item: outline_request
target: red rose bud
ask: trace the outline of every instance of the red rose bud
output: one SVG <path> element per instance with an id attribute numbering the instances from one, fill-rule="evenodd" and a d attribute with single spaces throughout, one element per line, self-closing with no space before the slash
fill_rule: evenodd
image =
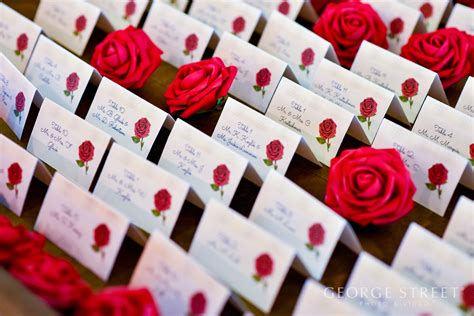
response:
<path id="1" fill-rule="evenodd" d="M 17 41 L 17 51 L 20 52 L 21 52 L 27 49 L 28 43 L 28 35 L 27 37 L 26 33 L 22 33 L 22 34 L 18 36 Z"/>
<path id="2" fill-rule="evenodd" d="M 100 224 L 95 228 L 94 233 L 94 239 L 95 245 L 99 248 L 103 247 L 107 245 L 108 245 L 110 238 L 110 231 L 106 224 Z"/>
<path id="3" fill-rule="evenodd" d="M 469 283 L 471 284 L 466 285 L 462 290 L 461 296 L 462 300 L 462 305 L 467 309 L 474 309 L 474 283 Z"/>
<path id="4" fill-rule="evenodd" d="M 278 140 L 272 140 L 266 147 L 266 154 L 268 159 L 274 161 L 281 160 L 283 156 L 284 151 L 284 147 L 282 143 Z"/>
<path id="5" fill-rule="evenodd" d="M 146 137 L 149 136 L 150 129 L 151 125 L 147 118 L 141 118 L 135 123 L 134 128 L 134 132 L 136 137 L 141 139 Z"/>
<path id="6" fill-rule="evenodd" d="M 269 68 L 263 68 L 259 70 L 256 75 L 256 82 L 258 86 L 263 87 L 264 87 L 270 84 L 271 78 L 271 72 L 267 69 Z"/>
<path id="7" fill-rule="evenodd" d="M 25 103 L 25 97 L 23 93 L 24 92 L 20 92 L 16 95 L 15 100 L 15 108 L 17 112 L 22 112 L 24 111 Z"/>
<path id="8" fill-rule="evenodd" d="M 271 275 L 273 271 L 273 261 L 270 255 L 266 253 L 264 253 L 257 257 L 255 261 L 255 266 L 256 274 L 261 278 L 266 277 Z"/>
<path id="9" fill-rule="evenodd" d="M 307 48 L 302 52 L 301 57 L 301 59 L 302 65 L 306 67 L 312 65 L 314 62 L 315 53 L 314 52 L 311 48 Z"/>
<path id="10" fill-rule="evenodd" d="M 21 166 L 17 163 L 16 162 L 12 164 L 11 164 L 7 171 L 8 175 L 8 182 L 13 185 L 17 185 L 21 183 L 22 181 L 22 170 Z"/>
<path id="11" fill-rule="evenodd" d="M 196 34 L 190 34 L 185 40 L 185 46 L 187 51 L 190 52 L 195 50 L 198 46 L 198 38 Z"/>
<path id="12" fill-rule="evenodd" d="M 319 133 L 321 138 L 326 140 L 332 138 L 336 136 L 336 132 L 337 126 L 335 122 L 330 118 L 327 118 L 319 124 Z"/>
<path id="13" fill-rule="evenodd" d="M 198 292 L 194 294 L 193 295 L 190 300 L 190 316 L 194 316 L 201 315 L 205 314 L 207 302 L 206 297 L 203 292 Z"/>
<path id="14" fill-rule="evenodd" d="M 82 162 L 87 162 L 93 160 L 94 155 L 94 151 L 95 149 L 93 144 L 89 141 L 85 141 L 79 146 L 78 150 L 78 154 L 81 161 L 82 159 Z"/>
<path id="15" fill-rule="evenodd" d="M 160 211 L 160 212 L 168 210 L 171 206 L 172 197 L 170 193 L 169 193 L 167 189 L 160 189 L 154 196 L 154 202 L 156 210 Z"/>
<path id="16" fill-rule="evenodd" d="M 409 78 L 402 83 L 401 88 L 402 94 L 406 97 L 412 97 L 417 95 L 419 86 L 418 82 L 413 78 Z"/>
<path id="17" fill-rule="evenodd" d="M 429 18 L 431 17 L 433 13 L 433 9 L 432 5 L 428 2 L 422 4 L 419 9 L 421 13 L 422 13 L 424 18 Z"/>
<path id="18" fill-rule="evenodd" d="M 126 4 L 125 9 L 125 16 L 128 17 L 132 16 L 135 13 L 136 9 L 136 4 L 134 0 L 131 0 Z"/>
<path id="19" fill-rule="evenodd" d="M 72 72 L 66 79 L 66 89 L 70 92 L 74 91 L 78 89 L 80 79 L 76 72 Z"/>
<path id="20" fill-rule="evenodd" d="M 232 26 L 233 32 L 234 34 L 238 34 L 244 31 L 246 23 L 245 19 L 241 16 L 239 16 L 233 21 Z"/>
<path id="21" fill-rule="evenodd" d="M 222 164 L 218 166 L 213 170 L 213 176 L 214 184 L 218 186 L 223 186 L 228 184 L 230 176 L 230 171 L 225 164 Z"/>
<path id="22" fill-rule="evenodd" d="M 360 104 L 360 110 L 361 114 L 365 117 L 372 117 L 376 115 L 377 111 L 377 102 L 371 97 L 364 99 Z"/>
<path id="23" fill-rule="evenodd" d="M 81 32 L 85 30 L 87 21 L 85 16 L 83 15 L 82 15 L 77 18 L 75 23 L 76 31 L 77 33 Z"/>
<path id="24" fill-rule="evenodd" d="M 287 0 L 283 0 L 279 5 L 278 7 L 278 11 L 284 15 L 286 15 L 288 14 L 290 9 L 290 5 L 288 1 Z"/>
<path id="25" fill-rule="evenodd" d="M 401 18 L 397 17 L 398 18 L 393 19 L 390 24 L 390 33 L 394 36 L 399 34 L 403 32 L 404 26 L 404 22 Z"/>
<path id="26" fill-rule="evenodd" d="M 437 163 L 432 166 L 428 171 L 428 177 L 430 182 L 435 185 L 442 185 L 447 183 L 448 177 L 448 171 L 442 163 Z"/>
<path id="27" fill-rule="evenodd" d="M 323 244 L 325 239 L 325 231 L 323 226 L 319 223 L 315 223 L 309 228 L 308 233 L 308 237 L 309 243 L 313 246 L 318 246 Z"/>

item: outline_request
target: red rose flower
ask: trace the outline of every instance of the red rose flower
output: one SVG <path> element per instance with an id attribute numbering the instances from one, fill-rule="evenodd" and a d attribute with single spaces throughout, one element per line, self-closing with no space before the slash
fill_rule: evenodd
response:
<path id="1" fill-rule="evenodd" d="M 13 185 L 17 185 L 21 183 L 22 181 L 22 169 L 19 164 L 15 162 L 16 163 L 11 164 L 7 171 L 8 175 L 8 182 Z"/>
<path id="2" fill-rule="evenodd" d="M 308 232 L 308 236 L 309 244 L 314 247 L 315 246 L 319 246 L 323 244 L 325 239 L 325 231 L 323 226 L 319 223 L 316 223 L 309 227 Z"/>
<path id="3" fill-rule="evenodd" d="M 112 80 L 118 84 L 126 88 L 142 88 L 148 79 L 161 63 L 161 57 L 162 51 L 154 44 L 143 30 L 135 28 L 129 25 L 126 29 L 113 32 L 108 34 L 102 42 L 96 46 L 90 62 L 102 75 Z"/>
<path id="4" fill-rule="evenodd" d="M 273 271 L 273 261 L 272 257 L 268 254 L 264 253 L 257 257 L 255 261 L 255 265 L 256 275 L 260 277 L 261 278 L 267 277 L 271 275 Z"/>
<path id="5" fill-rule="evenodd" d="M 24 111 L 25 103 L 25 97 L 23 93 L 23 92 L 20 91 L 16 96 L 15 101 L 15 108 L 17 112 L 22 112 Z"/>
<path id="6" fill-rule="evenodd" d="M 405 166 L 398 152 L 394 149 L 376 149 L 369 147 L 362 147 L 355 150 L 344 150 L 340 156 L 332 159 L 329 173 L 325 203 L 340 215 L 361 225 L 372 223 L 377 225 L 390 223 L 396 221 L 409 213 L 413 207 L 413 199 L 416 189 L 409 172 Z"/>
<path id="7" fill-rule="evenodd" d="M 409 98 L 417 95 L 419 86 L 418 82 L 413 78 L 409 78 L 402 83 L 401 88 L 402 93 L 405 97 Z"/>
<path id="8" fill-rule="evenodd" d="M 432 166 L 428 171 L 428 177 L 430 182 L 435 185 L 442 185 L 447 183 L 448 175 L 448 171 L 442 163 L 437 163 Z"/>
<path id="9" fill-rule="evenodd" d="M 13 262 L 9 270 L 10 274 L 16 278 L 34 293 L 55 309 L 66 310 L 74 308 L 82 301 L 87 301 L 91 291 L 90 287 L 81 278 L 79 274 L 69 261 L 64 259 L 55 257 L 43 252 L 40 252 L 33 255 L 24 256 Z"/>
<path id="10" fill-rule="evenodd" d="M 125 7 L 125 17 L 126 19 L 134 14 L 136 10 L 136 4 L 134 0 L 129 0 Z"/>
<path id="11" fill-rule="evenodd" d="M 88 162 L 94 159 L 94 151 L 95 149 L 93 144 L 89 141 L 85 141 L 79 146 L 78 150 L 79 156 L 83 163 L 84 162 Z"/>
<path id="12" fill-rule="evenodd" d="M 76 19 L 75 24 L 76 32 L 79 33 L 85 30 L 87 21 L 85 16 L 83 14 Z"/>
<path id="13" fill-rule="evenodd" d="M 474 307 L 474 283 L 471 283 L 467 285 L 462 289 L 461 297 L 462 299 L 462 305 L 468 309 L 473 309 Z"/>
<path id="14" fill-rule="evenodd" d="M 433 13 L 433 9 L 432 5 L 428 2 L 422 4 L 419 9 L 421 13 L 422 13 L 424 18 L 429 18 L 431 17 Z"/>
<path id="15" fill-rule="evenodd" d="M 193 33 L 194 34 L 190 34 L 185 40 L 185 46 L 187 51 L 190 52 L 195 50 L 198 46 L 198 39 L 197 35 Z"/>
<path id="16" fill-rule="evenodd" d="M 237 68 L 233 66 L 226 67 L 219 57 L 215 57 L 210 59 L 184 65 L 179 68 L 176 77 L 168 87 L 164 95 L 171 114 L 180 113 L 181 118 L 188 118 L 198 112 L 202 112 L 212 110 L 216 105 L 220 106 L 228 92 L 237 73 Z"/>
<path id="17" fill-rule="evenodd" d="M 459 3 L 471 8 L 474 8 L 474 1 L 472 0 L 457 0 L 454 2 Z"/>
<path id="18" fill-rule="evenodd" d="M 22 52 L 27 49 L 28 43 L 28 37 L 26 33 L 23 33 L 19 35 L 17 39 L 17 52 L 21 53 Z"/>
<path id="19" fill-rule="evenodd" d="M 346 1 L 348 0 L 311 0 L 311 4 L 319 16 L 320 15 L 324 12 L 324 10 L 328 4 L 333 3 L 337 3 Z"/>
<path id="20" fill-rule="evenodd" d="M 98 293 L 91 296 L 87 299 L 82 301 L 74 316 L 97 316 L 101 315 L 114 316 L 160 316 L 159 310 L 149 290 L 145 288 L 135 289 L 129 289 L 125 287 L 115 287 L 113 288 L 107 288 Z"/>
<path id="21" fill-rule="evenodd" d="M 473 159 L 474 159 L 474 143 L 472 145 L 471 143 L 469 147 L 470 149 L 470 158 Z"/>
<path id="22" fill-rule="evenodd" d="M 155 209 L 152 210 L 152 212 L 155 216 L 159 217 L 160 216 L 162 212 L 169 210 L 171 206 L 172 198 L 171 194 L 169 193 L 167 189 L 160 189 L 154 196 L 154 201 Z M 163 213 L 163 221 L 165 221 L 165 216 Z"/>
<path id="23" fill-rule="evenodd" d="M 447 28 L 445 29 L 440 29 L 434 32 L 421 34 L 413 34 L 405 45 L 401 48 L 401 56 L 435 72 L 439 75 L 445 89 L 451 86 L 467 76 L 474 74 L 474 38 L 466 33 L 454 28 Z"/>
<path id="24" fill-rule="evenodd" d="M 269 68 L 263 68 L 259 70 L 256 75 L 256 82 L 258 86 L 263 87 L 267 86 L 270 84 L 271 80 L 271 72 L 267 69 Z"/>
<path id="25" fill-rule="evenodd" d="M 377 102 L 371 97 L 364 99 L 360 104 L 360 112 L 363 116 L 368 118 L 371 117 L 375 116 L 377 112 Z"/>
<path id="26" fill-rule="evenodd" d="M 135 123 L 134 128 L 134 132 L 136 137 L 141 139 L 146 137 L 149 136 L 150 129 L 151 125 L 147 118 L 144 118 L 146 117 L 140 119 Z"/>
<path id="27" fill-rule="evenodd" d="M 245 19 L 242 16 L 236 17 L 232 23 L 233 34 L 238 34 L 244 31 L 246 23 Z"/>
<path id="28" fill-rule="evenodd" d="M 284 147 L 282 143 L 277 139 L 276 140 L 272 140 L 266 147 L 266 155 L 268 159 L 274 161 L 281 160 L 283 156 L 284 151 Z"/>
<path id="29" fill-rule="evenodd" d="M 319 133 L 321 138 L 326 140 L 332 138 L 336 136 L 336 132 L 337 126 L 335 122 L 330 118 L 328 118 L 324 120 L 319 124 Z"/>
<path id="30" fill-rule="evenodd" d="M 393 19 L 390 24 L 390 33 L 392 36 L 393 37 L 403 32 L 404 26 L 404 22 L 400 17 L 396 17 L 398 18 Z"/>
<path id="31" fill-rule="evenodd" d="M 99 248 L 106 246 L 109 243 L 110 239 L 110 231 L 106 224 L 99 224 L 94 230 L 94 239 L 95 245 Z"/>
<path id="32" fill-rule="evenodd" d="M 388 48 L 388 43 L 386 38 L 387 30 L 383 22 L 377 13 L 370 5 L 356 1 L 351 1 L 334 4 L 329 4 L 322 15 L 314 25 L 313 30 L 315 33 L 329 41 L 333 46 L 342 66 L 350 68 L 357 52 L 364 39 L 383 48 Z"/>
<path id="33" fill-rule="evenodd" d="M 284 15 L 287 15 L 289 12 L 290 8 L 290 4 L 287 0 L 283 0 L 278 6 L 278 11 Z"/>
<path id="34" fill-rule="evenodd" d="M 301 61 L 303 66 L 307 67 L 313 64 L 314 62 L 315 53 L 314 52 L 311 48 L 307 48 L 302 52 L 301 57 Z"/>
<path id="35" fill-rule="evenodd" d="M 206 310 L 206 306 L 207 302 L 206 297 L 203 292 L 196 292 L 198 293 L 194 293 L 190 300 L 190 307 L 189 305 L 190 312 L 190 316 L 194 316 L 201 315 L 205 314 Z"/>
<path id="36" fill-rule="evenodd" d="M 66 87 L 67 91 L 72 92 L 78 89 L 80 79 L 76 72 L 72 72 L 66 79 Z"/>
<path id="37" fill-rule="evenodd" d="M 225 164 L 221 164 L 216 167 L 213 171 L 213 176 L 214 184 L 220 187 L 221 187 L 228 184 L 230 176 L 230 171 Z"/>

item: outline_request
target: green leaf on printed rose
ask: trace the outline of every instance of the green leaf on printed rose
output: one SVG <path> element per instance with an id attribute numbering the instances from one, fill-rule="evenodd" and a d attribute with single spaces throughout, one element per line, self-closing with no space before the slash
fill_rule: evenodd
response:
<path id="1" fill-rule="evenodd" d="M 96 245 L 95 244 L 91 246 L 93 250 L 93 251 L 98 252 L 100 251 L 100 248 Z"/>
<path id="2" fill-rule="evenodd" d="M 389 33 L 388 36 L 388 37 L 392 39 L 396 37 L 395 36 L 393 33 Z"/>
<path id="3" fill-rule="evenodd" d="M 77 35 L 78 37 L 79 33 L 78 31 L 74 31 L 73 33 L 76 37 Z"/>
<path id="4" fill-rule="evenodd" d="M 160 211 L 156 209 L 152 209 L 153 216 L 154 214 L 156 217 L 160 217 L 161 213 Z"/>
<path id="5" fill-rule="evenodd" d="M 183 54 L 187 56 L 191 53 L 187 50 L 183 50 Z"/>
<path id="6" fill-rule="evenodd" d="M 10 190 L 14 190 L 14 185 L 10 183 L 6 183 L 7 188 Z"/>
<path id="7" fill-rule="evenodd" d="M 326 140 L 325 139 L 320 137 L 316 137 L 317 142 L 320 144 L 325 144 L 326 142 Z"/>
<path id="8" fill-rule="evenodd" d="M 138 143 L 140 142 L 140 138 L 136 137 L 137 136 L 132 136 L 131 138 L 133 142 L 137 144 Z"/>
<path id="9" fill-rule="evenodd" d="M 65 97 L 66 96 L 70 96 L 70 91 L 66 90 L 64 90 Z"/>
<path id="10" fill-rule="evenodd" d="M 404 96 L 404 95 L 400 96 L 399 95 L 399 99 L 403 102 L 407 102 L 408 101 L 408 97 Z"/>
<path id="11" fill-rule="evenodd" d="M 19 50 L 15 50 L 15 55 L 19 56 L 21 53 Z"/>
<path id="12" fill-rule="evenodd" d="M 471 164 L 471 166 L 474 166 L 474 159 L 469 159 L 469 160 Z"/>
<path id="13" fill-rule="evenodd" d="M 219 186 L 213 183 L 213 184 L 210 185 L 213 191 L 218 191 L 219 190 Z"/>
<path id="14" fill-rule="evenodd" d="M 358 115 L 357 117 L 359 121 L 363 123 L 367 121 L 367 118 L 366 117 L 362 115 Z"/>
<path id="15" fill-rule="evenodd" d="M 273 161 L 269 159 L 263 159 L 264 164 L 267 166 L 271 166 L 273 165 Z"/>
<path id="16" fill-rule="evenodd" d="M 370 130 L 370 127 L 372 123 L 373 122 L 369 120 L 368 123 L 368 127 Z"/>
<path id="17" fill-rule="evenodd" d="M 255 85 L 254 84 L 253 89 L 258 92 L 261 91 L 261 87 L 257 85 Z"/>
<path id="18" fill-rule="evenodd" d="M 427 188 L 431 191 L 437 190 L 436 189 L 436 185 L 432 183 L 427 183 L 425 184 Z"/>
<path id="19" fill-rule="evenodd" d="M 304 71 L 306 67 L 302 64 L 299 65 L 300 70 Z"/>
<path id="20" fill-rule="evenodd" d="M 20 113 L 21 112 L 19 112 L 16 110 L 14 110 L 14 113 L 15 117 L 18 117 Z"/>
<path id="21" fill-rule="evenodd" d="M 77 165 L 82 168 L 83 166 L 84 168 L 85 163 L 81 160 L 76 160 Z"/>
<path id="22" fill-rule="evenodd" d="M 253 278 L 256 282 L 260 282 L 261 281 L 261 277 L 259 275 L 255 274 L 254 273 Z"/>
<path id="23" fill-rule="evenodd" d="M 309 250 L 313 250 L 314 248 L 314 246 L 312 244 L 308 243 L 305 244 L 306 246 Z"/>

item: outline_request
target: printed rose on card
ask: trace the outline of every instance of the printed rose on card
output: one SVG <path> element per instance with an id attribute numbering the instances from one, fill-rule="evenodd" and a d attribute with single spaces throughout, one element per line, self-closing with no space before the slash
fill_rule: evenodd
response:
<path id="1" fill-rule="evenodd" d="M 90 2 L 100 8 L 105 17 L 111 25 L 114 30 L 118 30 L 123 29 L 130 25 L 136 27 L 140 21 L 146 9 L 148 4 L 148 0 L 127 0 L 118 2 L 106 0 L 90 0 Z"/>
<path id="2" fill-rule="evenodd" d="M 305 0 L 276 0 L 272 1 L 258 0 L 244 0 L 248 3 L 257 8 L 261 9 L 264 17 L 269 18 L 274 11 L 276 11 L 292 20 L 295 20 L 299 13 L 305 3 Z"/>
<path id="3" fill-rule="evenodd" d="M 427 32 L 432 32 L 439 28 L 438 27 L 444 16 L 445 12 L 450 4 L 450 0 L 435 0 L 437 1 L 429 0 L 401 0 L 401 2 L 417 10 L 419 10 L 422 15 Z"/>

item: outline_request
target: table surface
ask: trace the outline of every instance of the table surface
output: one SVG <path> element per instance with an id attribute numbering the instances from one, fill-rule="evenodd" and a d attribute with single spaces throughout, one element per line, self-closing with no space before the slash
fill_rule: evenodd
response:
<path id="1" fill-rule="evenodd" d="M 398 222 L 382 226 L 353 226 L 364 250 L 386 263 L 390 264 L 403 237 L 410 223 L 415 222 L 441 237 L 449 221 L 455 204 L 461 194 L 473 198 L 472 191 L 462 186 L 458 185 L 444 218 L 416 203 L 412 212 Z M 143 247 L 127 237 L 124 242 L 109 280 L 105 283 L 53 244 L 47 243 L 46 250 L 56 255 L 70 259 L 83 277 L 95 290 L 107 286 L 128 284 Z M 324 200 L 328 171 L 328 167 L 319 167 L 299 156 L 294 156 L 286 175 L 292 181 L 320 200 Z M 321 281 L 324 286 L 337 288 L 345 285 L 357 258 L 356 254 L 340 243 L 338 243 Z M 166 110 L 163 93 L 176 74 L 176 68 L 163 62 L 144 87 L 133 92 L 156 106 Z M 48 187 L 34 178 L 28 194 L 23 214 L 20 218 L 0 204 L 0 214 L 5 214 L 11 218 L 14 223 L 21 223 L 32 229 Z M 306 278 L 292 269 L 288 274 L 272 309 L 271 315 L 289 315 L 293 309 L 305 279 Z M 190 203 L 185 202 L 171 238 L 187 251 L 189 247 L 203 211 Z M 260 188 L 243 178 L 230 206 L 239 213 L 248 216 Z M 220 115 L 218 111 L 190 118 L 186 121 L 210 136 Z M 0 132 L 26 147 L 38 111 L 37 107 L 32 107 L 22 140 L 18 141 L 13 133 L 4 122 L 0 120 Z M 33 20 L 38 4 L 36 0 L 5 0 L 6 4 L 27 17 Z M 148 159 L 157 163 L 170 132 L 163 129 L 154 145 Z M 86 90 L 76 114 L 84 119 L 95 93 L 97 87 L 89 85 Z M 106 33 L 96 28 L 92 35 L 82 59 L 89 62 L 95 46 L 106 37 Z M 455 104 L 462 88 L 462 83 L 450 88 L 447 92 L 451 104 Z M 346 136 L 341 149 L 356 148 L 364 145 L 350 136 Z M 229 302 L 222 313 L 228 315 L 239 314 Z M 254 35 L 250 42 L 254 44 L 258 43 L 258 35 Z M 204 58 L 212 57 L 212 51 L 207 50 Z M 256 309 L 252 307 L 252 313 L 261 314 Z"/>

